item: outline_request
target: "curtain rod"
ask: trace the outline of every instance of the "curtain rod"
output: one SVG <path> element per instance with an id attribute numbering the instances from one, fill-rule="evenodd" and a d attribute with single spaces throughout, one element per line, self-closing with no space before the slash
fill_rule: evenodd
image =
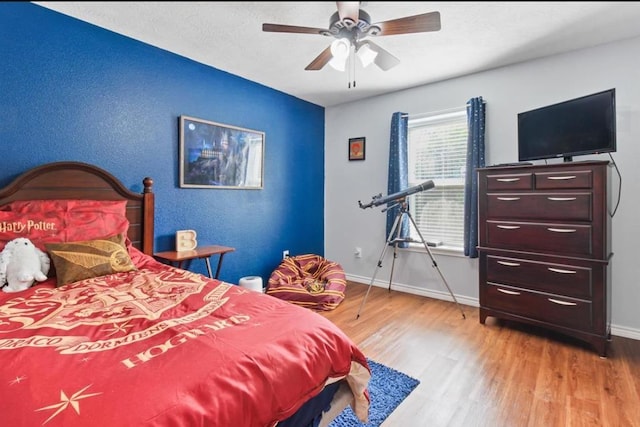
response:
<path id="1" fill-rule="evenodd" d="M 466 104 L 463 106 L 454 107 L 437 111 L 430 112 L 424 113 L 412 114 L 410 113 L 404 114 L 400 117 L 408 117 L 416 119 L 419 118 L 449 113 L 453 112 L 457 112 L 464 108 L 466 108 L 468 104 Z M 482 101 L 483 105 L 485 105 L 487 101 Z"/>

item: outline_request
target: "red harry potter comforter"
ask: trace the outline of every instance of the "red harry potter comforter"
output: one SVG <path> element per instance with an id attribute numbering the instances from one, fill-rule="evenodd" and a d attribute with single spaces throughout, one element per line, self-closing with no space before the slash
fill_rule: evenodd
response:
<path id="1" fill-rule="evenodd" d="M 139 270 L 84 280 L 56 289 L 51 280 L 19 293 L 7 294 L 0 292 L 0 426 L 110 426 L 217 426 L 222 427 L 271 426 L 293 414 L 304 402 L 320 392 L 327 383 L 346 377 L 354 395 L 354 411 L 365 419 L 369 403 L 366 389 L 369 373 L 365 357 L 339 329 L 320 315 L 275 298 L 161 264 L 140 253 L 133 257 Z"/>

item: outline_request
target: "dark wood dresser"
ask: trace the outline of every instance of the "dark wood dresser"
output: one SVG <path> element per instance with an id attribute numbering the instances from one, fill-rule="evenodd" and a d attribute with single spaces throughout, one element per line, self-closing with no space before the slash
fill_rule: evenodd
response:
<path id="1" fill-rule="evenodd" d="M 546 165 L 495 167 L 478 169 L 479 179 L 479 285 L 480 323 L 484 324 L 488 316 L 524 322 L 551 329 L 588 342 L 604 357 L 610 334 L 610 239 L 610 216 L 607 209 L 609 174 L 609 161 L 585 161 Z"/>

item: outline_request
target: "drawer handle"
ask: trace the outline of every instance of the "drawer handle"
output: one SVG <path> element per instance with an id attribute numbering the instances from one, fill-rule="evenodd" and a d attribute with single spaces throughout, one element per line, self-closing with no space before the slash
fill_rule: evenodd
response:
<path id="1" fill-rule="evenodd" d="M 515 201 L 520 200 L 520 197 L 497 197 L 498 200 L 505 201 Z"/>
<path id="2" fill-rule="evenodd" d="M 555 176 L 547 177 L 547 179 L 552 180 L 565 180 L 574 179 L 576 178 L 575 174 L 574 176 Z"/>
<path id="3" fill-rule="evenodd" d="M 564 301 L 558 300 L 552 298 L 548 298 L 549 301 L 554 303 L 556 304 L 568 306 L 576 306 L 577 304 L 578 303 Z"/>
<path id="4" fill-rule="evenodd" d="M 509 295 L 520 295 L 520 292 L 505 290 L 506 289 L 497 288 L 498 291 Z"/>
<path id="5" fill-rule="evenodd" d="M 560 233 L 572 233 L 578 231 L 575 229 L 567 229 L 551 228 L 547 228 L 548 231 Z"/>
<path id="6" fill-rule="evenodd" d="M 553 201 L 573 201 L 577 199 L 576 197 L 548 197 L 548 200 Z"/>
<path id="7" fill-rule="evenodd" d="M 548 270 L 554 272 L 564 274 L 574 274 L 578 273 L 576 271 L 559 269 L 555 268 L 548 268 Z"/>
<path id="8" fill-rule="evenodd" d="M 519 226 L 514 226 L 516 225 L 511 226 L 507 225 L 497 225 L 498 228 L 505 229 L 509 230 L 518 229 L 521 227 Z"/>
<path id="9" fill-rule="evenodd" d="M 497 181 L 502 182 L 513 182 L 518 181 L 521 179 L 519 178 L 497 178 Z"/>
<path id="10" fill-rule="evenodd" d="M 516 267 L 520 266 L 520 263 L 509 262 L 505 261 L 500 261 L 500 259 L 497 263 L 502 265 L 512 267 Z"/>

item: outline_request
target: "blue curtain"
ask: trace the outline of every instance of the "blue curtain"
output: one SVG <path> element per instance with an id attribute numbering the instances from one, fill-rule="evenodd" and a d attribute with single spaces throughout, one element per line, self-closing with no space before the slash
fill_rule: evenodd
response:
<path id="1" fill-rule="evenodd" d="M 392 194 L 408 188 L 408 156 L 407 145 L 408 123 L 408 115 L 405 113 L 397 112 L 392 115 L 390 137 L 389 165 L 388 172 L 388 185 L 387 194 Z M 399 205 L 387 211 L 386 226 L 386 237 L 390 233 L 397 214 L 399 210 Z M 409 222 L 408 217 L 404 216 L 399 226 L 401 229 L 400 238 L 409 238 Z M 400 242 L 397 247 L 408 248 L 408 242 Z M 397 229 L 393 237 L 396 237 Z"/>
<path id="2" fill-rule="evenodd" d="M 464 222 L 465 226 L 464 231 L 464 255 L 472 258 L 478 258 L 477 246 L 478 242 L 478 202 L 477 169 L 485 166 L 485 104 L 481 96 L 468 100 L 467 105 L 468 141 L 465 180 Z"/>

